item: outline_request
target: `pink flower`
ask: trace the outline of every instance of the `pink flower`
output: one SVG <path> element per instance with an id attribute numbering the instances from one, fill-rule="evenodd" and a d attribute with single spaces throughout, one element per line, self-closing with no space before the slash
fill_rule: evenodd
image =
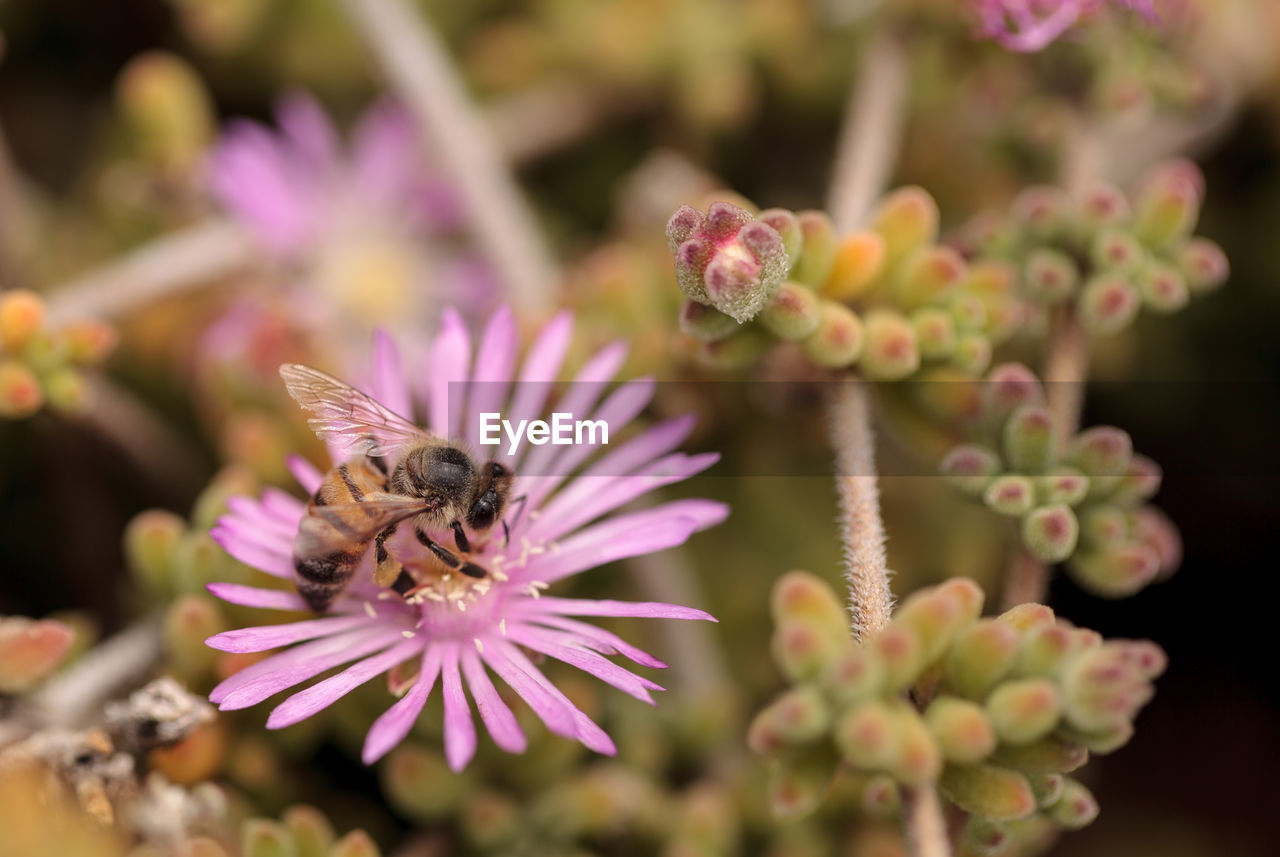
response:
<path id="1" fill-rule="evenodd" d="M 372 764 L 406 736 L 438 682 L 443 696 L 445 755 L 455 771 L 465 767 L 478 745 L 467 692 L 496 745 L 509 752 L 522 752 L 527 740 L 489 673 L 510 687 L 552 731 L 607 755 L 616 751 L 608 735 L 556 688 L 526 653 L 531 651 L 564 662 L 648 703 L 657 684 L 608 659 L 617 653 L 644 667 L 664 667 L 659 660 L 579 617 L 601 616 L 715 620 L 703 611 L 677 605 L 554 597 L 557 582 L 608 562 L 670 548 L 727 516 L 726 506 L 709 500 L 685 499 L 622 513 L 619 509 L 655 488 L 686 479 L 712 465 L 719 456 L 674 453 L 693 425 L 690 417 L 660 423 L 614 445 L 529 446 L 508 455 L 505 442 L 495 456 L 518 473 L 511 497 L 527 496 L 524 510 L 508 507 L 509 542 L 496 526 L 485 543 L 473 545 L 472 559 L 491 573 L 481 581 L 460 575 L 424 580 L 428 587 L 407 599 L 372 582 L 372 557 L 367 554 L 352 583 L 324 615 L 302 621 L 233 630 L 210 638 L 208 645 L 227 652 L 258 652 L 287 647 L 218 684 L 209 697 L 224 710 L 246 708 L 345 664 L 346 669 L 287 697 L 271 712 L 266 726 L 279 729 L 308 718 L 359 686 L 405 662 L 420 664 L 417 682 L 370 727 L 364 746 L 363 761 Z M 570 343 L 572 317 L 562 312 L 542 330 L 516 373 L 518 339 L 511 313 L 503 308 L 491 317 L 474 351 L 461 317 L 448 310 L 412 391 L 391 337 L 377 337 L 368 393 L 391 410 L 412 418 L 415 397 L 429 430 L 479 448 L 479 413 L 498 412 L 511 421 L 541 417 Z M 302 500 L 270 488 L 258 499 L 236 497 L 212 534 L 231 555 L 278 578 L 294 580 L 291 548 L 304 508 Z M 555 409 L 607 421 L 613 435 L 643 410 L 654 392 L 652 379 L 628 382 L 605 394 L 624 358 L 625 347 L 614 343 L 586 362 Z M 282 610 L 306 610 L 297 593 L 220 582 L 208 589 L 230 603 Z M 422 568 L 427 552 L 403 525 L 387 546 L 407 567 Z M 306 492 L 315 492 L 323 474 L 297 457 L 290 467 Z M 460 382 L 472 381 L 465 407 L 458 407 Z M 441 544 L 451 544 L 449 533 L 431 533 Z"/>
<path id="2" fill-rule="evenodd" d="M 983 36 L 995 39 L 1011 50 L 1022 52 L 1033 52 L 1041 50 L 1061 36 L 1084 16 L 1098 9 L 1106 0 L 973 0 L 979 19 L 979 31 Z M 1113 4 L 1138 12 L 1148 20 L 1155 21 L 1158 17 L 1151 0 L 1108 0 Z"/>

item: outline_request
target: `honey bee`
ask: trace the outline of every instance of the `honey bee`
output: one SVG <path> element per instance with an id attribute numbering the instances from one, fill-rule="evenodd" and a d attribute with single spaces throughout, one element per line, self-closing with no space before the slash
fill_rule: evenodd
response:
<path id="1" fill-rule="evenodd" d="M 420 428 L 363 393 L 321 371 L 298 364 L 284 364 L 279 371 L 291 396 L 312 415 L 307 422 L 321 439 L 345 444 L 354 455 L 328 472 L 308 503 L 292 548 L 299 593 L 313 610 L 324 611 L 348 585 L 372 540 L 376 561 L 375 581 L 384 586 L 395 585 L 403 570 L 399 562 L 389 555 L 385 544 L 400 522 L 413 517 L 414 534 L 444 571 L 455 571 L 474 578 L 486 577 L 486 570 L 431 538 L 427 530 L 451 529 L 456 547 L 464 556 L 472 551 L 467 529 L 481 537 L 503 519 L 515 473 L 497 460 L 479 464 L 460 445 Z"/>

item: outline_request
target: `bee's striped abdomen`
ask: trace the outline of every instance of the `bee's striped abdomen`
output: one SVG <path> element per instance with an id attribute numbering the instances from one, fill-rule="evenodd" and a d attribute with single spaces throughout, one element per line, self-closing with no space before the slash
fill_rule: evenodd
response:
<path id="1" fill-rule="evenodd" d="M 313 610 L 319 612 L 327 609 L 350 582 L 367 547 L 367 541 L 354 541 L 341 526 L 313 512 L 316 507 L 351 505 L 354 514 L 361 514 L 357 506 L 367 494 L 385 489 L 386 477 L 365 458 L 360 457 L 343 464 L 328 473 L 311 500 L 300 523 L 293 547 L 293 558 L 299 593 Z"/>

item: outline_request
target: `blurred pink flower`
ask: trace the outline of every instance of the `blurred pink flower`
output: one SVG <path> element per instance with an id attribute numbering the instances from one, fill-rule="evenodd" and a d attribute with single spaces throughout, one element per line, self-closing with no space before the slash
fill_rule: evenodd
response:
<path id="1" fill-rule="evenodd" d="M 1082 18 L 1108 2 L 1137 12 L 1151 22 L 1158 19 L 1152 0 L 973 0 L 979 19 L 979 31 L 983 36 L 995 39 L 1011 50 L 1022 52 L 1038 52 L 1057 39 Z"/>
<path id="2" fill-rule="evenodd" d="M 268 728 L 281 728 L 308 718 L 362 684 L 407 661 L 421 663 L 414 686 L 371 725 L 362 756 L 371 765 L 407 736 L 438 679 L 443 697 L 445 754 L 452 769 L 463 769 L 476 750 L 477 736 L 465 690 L 470 693 L 486 729 L 500 748 L 521 753 L 527 740 L 490 676 L 490 671 L 522 698 L 553 733 L 575 739 L 599 753 L 616 752 L 610 737 L 552 684 L 525 651 L 560 660 L 648 703 L 658 685 L 607 659 L 618 653 L 647 668 L 666 665 L 610 632 L 576 618 L 591 616 L 712 620 L 701 610 L 669 604 L 552 597 L 542 593 L 562 580 L 608 562 L 670 548 L 727 516 L 725 505 L 704 499 L 684 499 L 619 514 L 618 509 L 656 488 L 688 478 L 713 464 L 719 456 L 674 453 L 693 426 L 691 416 L 660 423 L 606 450 L 593 443 L 568 446 L 544 445 L 497 456 L 519 474 L 511 496 L 526 496 L 525 509 L 508 513 L 509 542 L 500 533 L 475 546 L 471 557 L 491 573 L 482 581 L 460 575 L 425 581 L 431 587 L 408 599 L 373 584 L 370 555 L 350 585 L 322 618 L 229 631 L 209 638 L 208 645 L 227 652 L 257 652 L 288 647 L 224 680 L 209 697 L 224 710 L 247 708 L 345 663 L 354 665 L 286 698 L 269 714 Z M 504 308 L 492 315 L 474 351 L 461 316 L 447 310 L 412 390 L 391 337 L 378 336 L 367 392 L 391 410 L 412 418 L 416 398 L 429 429 L 442 436 L 464 438 L 476 450 L 480 412 L 498 411 L 509 420 L 538 418 L 544 411 L 551 382 L 557 380 L 572 334 L 571 316 L 562 312 L 541 331 L 517 373 L 517 335 L 512 314 Z M 236 497 L 212 534 L 231 555 L 278 578 L 294 580 L 291 548 L 304 508 L 303 501 L 270 488 L 259 498 Z M 626 353 L 617 342 L 597 352 L 578 373 L 555 409 L 606 420 L 614 433 L 637 416 L 653 395 L 652 379 L 628 382 L 605 394 Z M 208 589 L 230 603 L 283 610 L 307 610 L 297 593 L 216 582 Z M 390 552 L 408 566 L 420 567 L 428 551 L 409 535 L 387 541 Z M 323 474 L 299 458 L 290 467 L 306 492 L 315 492 Z M 462 382 L 473 381 L 465 408 L 449 407 Z M 431 534 L 447 544 L 447 533 Z"/>

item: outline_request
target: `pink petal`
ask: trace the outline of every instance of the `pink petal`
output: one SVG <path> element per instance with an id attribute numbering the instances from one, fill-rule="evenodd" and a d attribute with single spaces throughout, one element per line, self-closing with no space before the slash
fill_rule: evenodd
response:
<path id="1" fill-rule="evenodd" d="M 657 602 L 628 602 L 612 600 L 573 599 L 545 596 L 538 599 L 530 599 L 521 602 L 520 610 L 531 613 L 543 612 L 568 616 L 627 617 L 717 621 L 714 617 L 701 610 L 684 606 Z"/>
<path id="2" fill-rule="evenodd" d="M 379 654 L 367 658 L 339 673 L 291 696 L 275 708 L 268 718 L 266 725 L 268 729 L 278 729 L 300 722 L 332 704 L 360 685 L 383 673 L 412 656 L 422 651 L 424 642 L 421 638 L 413 638 L 402 642 Z"/>
<path id="3" fill-rule="evenodd" d="M 380 403 L 397 414 L 412 420 L 413 414 L 408 387 L 404 374 L 399 351 L 393 338 L 384 330 L 380 329 L 374 332 L 373 353 L 373 374 L 370 394 Z"/>
<path id="4" fill-rule="evenodd" d="M 233 630 L 217 634 L 207 639 L 206 644 L 221 651 L 237 653 L 258 652 L 301 641 L 332 634 L 369 624 L 369 616 L 361 615 L 330 617 L 284 624 L 252 627 Z"/>
<path id="5" fill-rule="evenodd" d="M 389 646 L 401 638 L 398 633 L 370 632 L 363 628 L 295 646 L 248 666 L 217 685 L 210 694 L 210 700 L 224 710 L 237 710 L 251 706 L 330 669 Z"/>
<path id="6" fill-rule="evenodd" d="M 450 307 L 442 312 L 441 329 L 431 348 L 430 365 L 422 368 L 422 376 L 425 380 L 424 397 L 427 401 L 430 428 L 435 434 L 450 438 L 458 436 L 457 426 L 464 413 L 463 393 L 468 376 L 470 361 L 470 347 L 469 336 L 461 316 Z"/>
<path id="7" fill-rule="evenodd" d="M 279 578 L 290 580 L 294 579 L 294 571 L 291 554 L 282 553 L 278 550 L 264 548 L 253 542 L 240 538 L 235 531 L 229 531 L 221 525 L 217 525 L 210 532 L 211 537 L 233 557 L 246 564 Z"/>
<path id="8" fill-rule="evenodd" d="M 546 690 L 529 673 L 530 666 L 522 666 L 512 657 L 517 650 L 500 638 L 490 637 L 481 656 L 486 664 L 529 705 L 533 711 L 552 733 L 571 738 L 576 737 L 577 729 L 573 715 L 569 708 Z"/>
<path id="9" fill-rule="evenodd" d="M 474 755 L 477 745 L 477 736 L 469 705 L 466 698 L 459 673 L 458 647 L 456 643 L 442 644 L 442 687 L 444 707 L 444 737 L 445 753 L 450 769 L 456 772 L 461 771 Z"/>
<path id="10" fill-rule="evenodd" d="M 462 670 L 483 723 L 497 746 L 510 753 L 523 753 L 527 746 L 527 740 L 514 715 L 496 690 L 483 665 L 477 652 L 463 644 L 460 654 Z"/>
<path id="11" fill-rule="evenodd" d="M 596 653 L 566 643 L 562 636 L 520 624 L 511 624 L 508 629 L 508 637 L 515 642 L 564 662 L 594 676 L 620 690 L 651 705 L 655 704 L 648 690 L 663 690 L 660 686 L 631 672 Z"/>
<path id="12" fill-rule="evenodd" d="M 319 487 L 323 479 L 324 474 L 305 459 L 295 454 L 290 454 L 286 460 L 287 467 L 298 482 L 309 495 L 313 494 Z"/>
<path id="13" fill-rule="evenodd" d="M 251 505 L 244 507 L 248 498 L 240 497 L 232 497 L 227 501 L 233 513 L 219 519 L 217 526 L 231 538 L 248 542 L 267 550 L 290 555 L 298 524 L 296 520 L 292 526 L 281 524 L 267 517 L 256 502 L 248 501 Z"/>
<path id="14" fill-rule="evenodd" d="M 352 180 L 361 191 L 388 208 L 394 209 L 400 205 L 410 187 L 422 172 L 422 158 L 411 120 L 399 106 L 384 100 L 366 110 L 353 131 L 351 138 L 350 172 Z"/>
<path id="15" fill-rule="evenodd" d="M 545 611 L 530 611 L 526 617 L 527 621 L 572 632 L 578 635 L 596 651 L 605 655 L 620 653 L 636 663 L 652 668 L 665 669 L 668 665 L 652 655 L 632 645 L 614 633 L 590 624 Z M 525 599 L 518 602 L 522 607 L 534 599 Z"/>
<path id="16" fill-rule="evenodd" d="M 214 582 L 207 585 L 206 589 L 212 594 L 229 603 L 245 606 L 269 609 L 309 611 L 309 605 L 295 592 L 257 588 L 233 583 Z"/>
<path id="17" fill-rule="evenodd" d="M 295 529 L 305 509 L 305 502 L 275 487 L 267 487 L 263 492 L 261 498 L 261 506 L 276 522 Z"/>
<path id="18" fill-rule="evenodd" d="M 367 734 L 362 753 L 363 763 L 370 766 L 397 745 L 408 735 L 419 716 L 434 686 L 441 667 L 440 647 L 429 645 L 423 656 L 418 679 L 405 695 L 377 718 Z"/>
<path id="19" fill-rule="evenodd" d="M 482 450 L 480 439 L 481 413 L 500 412 L 508 394 L 516 357 L 518 338 L 513 315 L 509 307 L 503 306 L 493 313 L 478 345 L 476 364 L 469 390 L 465 437 L 473 450 Z"/>
<path id="20" fill-rule="evenodd" d="M 541 417 L 553 381 L 557 378 L 572 336 L 573 316 L 569 311 L 562 311 L 543 327 L 539 336 L 530 349 L 523 363 L 512 401 L 509 406 L 506 418 L 517 425 L 520 420 L 533 420 Z M 524 450 L 519 448 L 514 455 L 508 455 L 504 446 L 502 457 L 510 467 L 516 468 Z"/>
<path id="21" fill-rule="evenodd" d="M 579 709 L 535 667 L 519 649 L 503 641 L 504 655 L 516 666 L 526 673 L 531 680 L 554 699 L 569 710 L 573 719 L 576 737 L 588 748 L 605 755 L 616 755 L 616 747 L 608 735 L 583 712 Z"/>
<path id="22" fill-rule="evenodd" d="M 294 92 L 281 99 L 276 111 L 277 121 L 294 156 L 301 155 L 306 159 L 302 164 L 310 171 L 314 171 L 319 178 L 323 178 L 337 168 L 339 143 L 337 133 L 328 116 L 315 98 L 306 93 Z"/>

